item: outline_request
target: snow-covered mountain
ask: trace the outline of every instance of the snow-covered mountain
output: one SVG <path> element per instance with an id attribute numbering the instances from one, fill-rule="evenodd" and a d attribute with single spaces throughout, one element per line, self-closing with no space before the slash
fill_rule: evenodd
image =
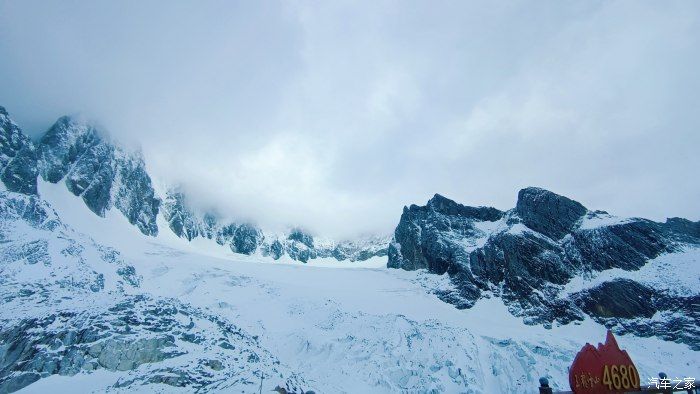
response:
<path id="1" fill-rule="evenodd" d="M 277 260 L 286 255 L 292 259 L 303 262 L 320 258 L 333 258 L 340 261 L 346 260 L 351 262 L 367 260 L 374 257 L 385 257 L 391 237 L 387 236 L 369 236 L 352 240 L 337 241 L 325 239 L 317 239 L 300 228 L 292 228 L 287 233 L 277 234 L 265 231 L 250 223 L 222 222 L 215 213 L 209 212 L 198 213 L 188 204 L 186 195 L 177 188 L 167 190 L 161 209 L 170 229 L 178 236 L 190 240 L 200 237 L 216 241 L 220 245 L 228 245 L 233 252 L 249 255 L 257 253 Z"/>
<path id="2" fill-rule="evenodd" d="M 566 324 L 590 317 L 620 333 L 632 333 L 642 336 L 656 336 L 700 350 L 700 295 L 698 291 L 700 267 L 695 259 L 659 268 L 652 260 L 670 261 L 700 247 L 700 223 L 678 218 L 668 219 L 664 224 L 638 218 L 617 218 L 603 211 L 590 211 L 578 202 L 543 189 L 530 187 L 519 191 L 516 208 L 505 212 L 489 207 L 464 206 L 437 194 L 424 206 L 405 207 L 389 251 L 389 266 L 408 270 L 423 269 L 439 275 L 448 273 L 455 290 L 438 293 L 440 298 L 461 308 L 469 308 L 481 298 L 500 297 L 513 315 L 523 317 L 526 324 Z"/>
<path id="3" fill-rule="evenodd" d="M 286 368 L 251 335 L 230 321 L 169 297 L 154 296 L 141 290 L 144 279 L 115 249 L 95 243 L 92 239 L 64 224 L 48 204 L 37 197 L 10 192 L 0 192 L 0 255 L 2 259 L 0 270 L 0 297 L 3 301 L 0 329 L 0 392 L 5 393 L 21 389 L 42 378 L 56 374 L 67 376 L 100 370 L 118 372 L 109 385 L 118 391 L 130 392 L 141 385 L 150 384 L 197 389 L 251 391 L 258 387 L 263 372 L 272 376 L 279 375 L 281 381 L 292 387 L 302 387 L 304 382 Z"/>
<path id="4" fill-rule="evenodd" d="M 159 234 L 158 216 L 163 215 L 169 229 L 177 235 L 190 241 L 198 237 L 215 240 L 219 245 L 227 245 L 235 253 L 267 255 L 276 260 L 284 256 L 303 262 L 319 258 L 333 258 L 338 260 L 359 261 L 386 256 L 390 236 L 369 236 L 348 240 L 315 240 L 311 234 L 295 226 L 282 235 L 268 232 L 252 223 L 227 220 L 212 212 L 196 212 L 190 205 L 186 196 L 177 186 L 168 188 L 162 196 L 155 189 L 140 152 L 126 149 L 95 125 L 83 119 L 65 116 L 58 119 L 35 145 L 10 118 L 5 109 L 0 106 L 0 121 L 2 144 L 2 179 L 9 190 L 37 194 L 36 178 L 37 171 L 45 182 L 63 183 L 71 193 L 77 196 L 98 216 L 104 217 L 107 211 L 116 209 L 144 234 L 155 237 Z"/>
<path id="5" fill-rule="evenodd" d="M 146 235 L 157 235 L 158 231 L 156 220 L 160 201 L 155 195 L 150 178 L 146 171 L 143 159 L 139 153 L 126 151 L 112 142 L 92 125 L 76 121 L 69 117 L 62 117 L 44 134 L 38 145 L 39 158 L 38 168 L 43 180 L 54 183 L 63 181 L 68 189 L 74 194 L 81 197 L 87 206 L 99 216 L 104 216 L 106 210 L 115 207 L 134 225 Z"/>
<path id="6" fill-rule="evenodd" d="M 523 189 L 513 210 L 464 206 L 436 194 L 426 205 L 405 207 L 393 239 L 378 237 L 342 242 L 315 238 L 298 228 L 276 235 L 248 223 L 232 222 L 191 207 L 185 194 L 175 187 L 158 194 L 140 156 L 117 145 L 92 125 L 62 117 L 36 144 L 25 137 L 3 109 L 0 113 L 1 180 L 0 211 L 0 393 L 15 392 L 268 392 L 278 385 L 294 392 L 392 393 L 396 392 L 535 393 L 541 376 L 548 378 L 556 390 L 568 388 L 567 368 L 585 342 L 602 341 L 609 326 L 618 334 L 618 343 L 631 354 L 643 381 L 663 370 L 677 376 L 700 376 L 698 343 L 700 264 L 700 223 L 675 218 L 662 223 L 590 211 L 575 201 L 538 188 Z"/>
<path id="7" fill-rule="evenodd" d="M 435 296 L 457 290 L 447 275 L 434 275 L 425 270 L 405 271 L 362 263 L 319 266 L 315 263 L 273 263 L 260 257 L 231 253 L 213 257 L 189 248 L 190 242 L 149 237 L 134 229 L 122 215 L 111 215 L 99 220 L 83 205 L 73 206 L 69 225 L 41 198 L 3 191 L 0 195 L 0 296 L 4 303 L 0 315 L 0 392 L 85 392 L 255 392 L 285 385 L 292 393 L 311 389 L 317 392 L 453 392 L 496 393 L 537 392 L 537 378 L 545 375 L 558 389 L 566 387 L 568 366 L 583 342 L 605 337 L 605 327 L 588 318 L 548 329 L 539 325 L 525 326 L 498 297 L 477 300 L 471 308 L 460 311 Z M 683 344 L 628 334 L 617 339 L 630 352 L 643 378 L 664 369 L 688 376 L 698 375 L 698 352 Z M 700 251 L 695 248 L 666 261 L 661 256 L 650 264 L 675 269 L 700 262 Z M 79 228 L 101 236 L 98 243 Z M 65 198 L 81 201 L 63 188 Z"/>
<path id="8" fill-rule="evenodd" d="M 37 191 L 36 180 L 37 176 L 36 159 L 36 151 L 33 143 L 21 130 L 14 121 L 12 121 L 4 107 L 0 106 L 0 179 L 3 185 L 9 190 L 22 193 L 35 194 Z"/>

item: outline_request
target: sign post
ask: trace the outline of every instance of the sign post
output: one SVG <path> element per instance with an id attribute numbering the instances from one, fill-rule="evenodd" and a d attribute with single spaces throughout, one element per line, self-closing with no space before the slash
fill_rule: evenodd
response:
<path id="1" fill-rule="evenodd" d="M 626 351 L 620 349 L 612 332 L 608 330 L 605 344 L 598 344 L 597 348 L 587 343 L 576 356 L 569 372 L 569 381 L 571 389 L 575 394 L 599 394 L 640 390 L 640 379 L 637 369 Z"/>

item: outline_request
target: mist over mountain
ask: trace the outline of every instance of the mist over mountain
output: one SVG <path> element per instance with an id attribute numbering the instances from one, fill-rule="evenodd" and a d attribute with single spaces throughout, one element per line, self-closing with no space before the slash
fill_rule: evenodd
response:
<path id="1" fill-rule="evenodd" d="M 237 214 L 243 212 L 268 227 L 283 227 L 292 223 L 335 237 L 392 231 L 398 206 L 427 200 L 437 191 L 469 205 L 488 205 L 506 209 L 516 203 L 512 192 L 535 184 L 574 197 L 588 207 L 603 208 L 619 215 L 664 220 L 667 215 L 698 219 L 699 186 L 692 180 L 700 163 L 694 147 L 700 145 L 697 131 L 700 82 L 694 67 L 698 62 L 698 3 L 685 1 L 663 4 L 643 2 L 529 4 L 519 2 L 494 6 L 472 3 L 402 5 L 387 1 L 369 5 L 325 4 L 319 7 L 301 3 L 279 5 L 202 3 L 196 7 L 151 5 L 23 2 L 0 2 L 0 54 L 0 103 L 8 108 L 27 134 L 36 140 L 60 116 L 80 113 L 97 122 L 119 141 L 141 145 L 150 175 L 167 183 L 189 185 L 192 200 Z"/>
<path id="2" fill-rule="evenodd" d="M 238 2 L 207 0 L 194 3 L 0 0 L 0 385 L 0 394 L 11 393 L 475 393 L 525 393 L 577 391 L 581 382 L 607 393 L 624 370 L 631 390 L 641 389 L 662 371 L 687 383 L 700 376 L 700 159 L 700 73 L 700 1 L 541 2 Z M 609 374 L 603 353 L 620 355 Z"/>
<path id="3" fill-rule="evenodd" d="M 338 240 L 313 235 L 298 227 L 277 234 L 250 222 L 229 220 L 189 205 L 187 194 L 177 186 L 156 190 L 140 153 L 123 147 L 93 125 L 70 117 L 62 117 L 34 144 L 0 106 L 0 111 L 0 234 L 0 295 L 6 304 L 0 317 L 0 392 L 13 392 L 21 389 L 71 392 L 74 378 L 86 382 L 85 391 L 174 390 L 212 392 L 238 391 L 253 392 L 266 384 L 294 392 L 343 391 L 352 386 L 373 392 L 418 391 L 534 392 L 539 376 L 552 378 L 554 388 L 563 388 L 567 366 L 582 338 L 609 328 L 628 344 L 639 368 L 645 375 L 663 367 L 691 376 L 696 373 L 699 338 L 700 222 L 671 217 L 664 222 L 614 216 L 536 186 L 520 190 L 514 209 L 465 206 L 436 193 L 425 206 L 406 205 L 392 235 Z"/>
<path id="4" fill-rule="evenodd" d="M 289 224 L 282 230 L 262 228 L 246 213 L 239 213 L 235 216 L 223 216 L 220 209 L 204 209 L 191 202 L 191 198 L 180 185 L 161 184 L 157 187 L 146 169 L 142 153 L 123 146 L 97 125 L 79 117 L 64 116 L 59 118 L 35 144 L 21 130 L 0 105 L 0 121 L 3 155 L 2 179 L 9 190 L 31 195 L 42 195 L 37 183 L 62 184 L 72 194 L 80 198 L 87 208 L 99 217 L 106 217 L 109 211 L 116 210 L 145 236 L 156 237 L 163 231 L 170 231 L 177 237 L 192 241 L 198 238 L 213 241 L 228 248 L 233 252 L 247 255 L 258 254 L 278 260 L 283 256 L 306 263 L 311 259 L 322 258 L 354 261 L 386 256 L 389 234 L 366 234 L 352 238 L 331 239 L 325 233 L 314 239 L 314 235 L 302 227 Z"/>

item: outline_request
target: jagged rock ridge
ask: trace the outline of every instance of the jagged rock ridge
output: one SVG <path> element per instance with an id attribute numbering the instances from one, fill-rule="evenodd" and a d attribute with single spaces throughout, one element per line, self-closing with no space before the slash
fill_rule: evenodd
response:
<path id="1" fill-rule="evenodd" d="M 37 190 L 37 181 L 36 150 L 32 142 L 10 118 L 4 107 L 0 106 L 0 179 L 4 183 L 8 190 L 26 194 L 36 194 Z"/>
<path id="2" fill-rule="evenodd" d="M 65 225 L 47 203 L 37 197 L 10 192 L 0 192 L 0 298 L 4 301 L 0 314 L 0 393 L 14 392 L 38 380 L 55 374 L 70 376 L 100 369 L 127 372 L 104 386 L 128 391 L 150 385 L 164 385 L 199 392 L 238 391 L 251 392 L 258 390 L 261 374 L 275 376 L 290 389 L 297 391 L 308 386 L 301 377 L 284 366 L 252 336 L 231 322 L 171 298 L 153 296 L 140 291 L 143 279 L 118 251 L 101 245 Z"/>
<path id="3" fill-rule="evenodd" d="M 212 212 L 198 214 L 188 207 L 185 194 L 177 188 L 167 191 L 165 196 L 158 196 L 153 186 L 141 153 L 125 149 L 92 123 L 77 118 L 66 116 L 59 118 L 35 145 L 10 118 L 4 108 L 0 107 L 0 178 L 8 190 L 29 194 L 37 194 L 37 175 L 52 183 L 64 182 L 71 193 L 81 198 L 90 210 L 102 217 L 112 208 L 116 208 L 145 235 L 154 236 L 158 235 L 157 217 L 160 212 L 168 223 L 168 227 L 179 237 L 189 240 L 199 237 L 215 240 L 219 245 L 228 245 L 233 252 L 251 255 L 257 253 L 277 259 L 285 255 L 295 260 L 305 262 L 315 258 L 334 258 L 338 260 L 360 261 L 377 256 L 386 256 L 389 237 L 370 237 L 340 242 L 326 241 L 315 244 L 313 237 L 300 229 L 294 229 L 286 234 L 268 234 L 254 224 L 225 221 Z"/>
<path id="4" fill-rule="evenodd" d="M 156 197 L 142 157 L 139 153 L 127 152 L 107 139 L 93 125 L 67 117 L 62 117 L 51 127 L 41 139 L 38 146 L 39 156 L 38 168 L 43 180 L 54 183 L 64 180 L 67 187 L 75 196 L 80 196 L 88 207 L 98 215 L 104 216 L 106 210 L 114 206 L 125 215 L 127 219 L 146 235 L 156 235 L 158 231 L 156 221 L 160 200 Z"/>
<path id="5" fill-rule="evenodd" d="M 698 350 L 700 335 L 700 312 L 697 307 L 700 300 L 699 294 L 677 295 L 629 280 L 612 280 L 568 295 L 562 291 L 575 277 L 584 277 L 615 268 L 626 271 L 637 271 L 653 259 L 662 255 L 700 246 L 699 223 L 677 218 L 661 223 L 639 218 L 623 219 L 614 217 L 603 211 L 590 211 L 578 202 L 540 188 L 526 188 L 519 192 L 516 208 L 505 212 L 493 208 L 464 206 L 437 194 L 426 205 L 405 207 L 389 250 L 389 267 L 409 270 L 424 269 L 436 274 L 448 274 L 457 290 L 438 294 L 442 299 L 461 308 L 470 308 L 479 298 L 500 296 L 515 316 L 522 316 L 528 324 L 566 324 L 589 316 L 621 332 L 630 332 L 646 336 L 653 335 L 685 343 Z M 668 315 L 666 320 L 652 319 L 656 313 Z"/>
<path id="6" fill-rule="evenodd" d="M 360 261 L 375 257 L 386 256 L 389 237 L 367 237 L 354 240 L 337 242 L 331 241 L 316 241 L 312 235 L 299 228 L 294 228 L 285 234 L 274 234 L 266 233 L 255 225 L 248 223 L 233 223 L 222 221 L 217 214 L 210 212 L 198 213 L 189 206 L 186 196 L 178 187 L 167 191 L 161 209 L 170 228 L 177 236 L 190 240 L 199 237 L 215 240 L 219 245 L 228 245 L 233 252 L 247 254 L 259 253 L 264 256 L 270 256 L 276 260 L 286 255 L 295 260 L 305 262 L 317 258 L 334 258 L 338 260 Z"/>

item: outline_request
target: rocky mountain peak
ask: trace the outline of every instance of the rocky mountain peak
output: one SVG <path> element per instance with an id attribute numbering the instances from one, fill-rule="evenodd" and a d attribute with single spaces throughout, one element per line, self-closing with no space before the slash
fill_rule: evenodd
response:
<path id="1" fill-rule="evenodd" d="M 64 178 L 71 168 L 73 164 L 88 152 L 94 155 L 101 154 L 100 157 L 107 155 L 113 151 L 112 147 L 102 143 L 102 139 L 94 127 L 84 122 L 79 122 L 68 116 L 63 116 L 56 121 L 53 126 L 49 128 L 39 141 L 40 153 L 39 169 L 43 178 L 50 182 L 55 183 Z"/>
<path id="2" fill-rule="evenodd" d="M 296 228 L 285 234 L 265 234 L 262 229 L 251 223 L 225 220 L 212 212 L 198 212 L 190 207 L 186 196 L 179 187 L 171 188 L 162 196 L 157 196 L 140 150 L 127 149 L 96 124 L 79 117 L 61 116 L 41 137 L 36 148 L 32 142 L 9 117 L 3 107 L 0 116 L 0 177 L 8 190 L 37 195 L 37 176 L 51 183 L 63 182 L 71 193 L 80 197 L 88 208 L 103 218 L 108 210 L 116 208 L 145 235 L 154 236 L 158 234 L 157 215 L 162 213 L 172 231 L 178 236 L 190 241 L 198 237 L 214 240 L 219 244 L 229 246 L 233 252 L 247 254 L 258 253 L 278 259 L 285 255 L 294 260 L 305 262 L 311 259 L 332 257 L 341 260 L 357 261 L 386 255 L 388 238 L 366 237 L 350 241 L 319 243 L 307 232 Z"/>
<path id="3" fill-rule="evenodd" d="M 377 256 L 385 256 L 389 239 L 378 237 L 370 237 L 349 241 L 324 243 L 315 241 L 313 236 L 303 229 L 295 227 L 284 234 L 267 234 L 255 224 L 247 222 L 240 223 L 228 221 L 211 212 L 198 212 L 189 206 L 187 196 L 177 187 L 167 191 L 160 209 L 171 230 L 179 237 L 189 240 L 199 237 L 215 240 L 218 244 L 228 246 L 233 252 L 250 255 L 258 253 L 264 256 L 269 256 L 276 260 L 286 256 L 294 260 L 305 262 L 315 258 L 331 258 L 353 261 L 364 260 Z"/>
<path id="4" fill-rule="evenodd" d="M 583 205 L 575 201 L 547 190 L 535 187 L 530 187 L 520 190 L 515 210 L 526 226 L 551 238 L 556 239 L 560 239 L 574 228 L 576 224 L 588 211 Z"/>
<path id="5" fill-rule="evenodd" d="M 615 269 L 619 272 L 639 271 L 656 258 L 700 247 L 700 223 L 678 218 L 669 219 L 665 224 L 637 218 L 619 218 L 601 211 L 589 211 L 580 203 L 544 189 L 532 187 L 520 190 L 516 208 L 504 213 L 493 208 L 464 206 L 437 194 L 424 206 L 412 205 L 404 209 L 388 251 L 388 267 L 407 270 L 426 269 L 432 274 L 448 274 L 455 290 L 435 292 L 440 298 L 461 308 L 470 308 L 479 298 L 500 297 L 514 315 L 523 317 L 526 323 L 550 326 L 554 323 L 565 324 L 589 317 L 623 332 L 633 332 L 646 335 L 653 330 L 674 333 L 664 338 L 689 344 L 697 343 L 699 317 L 691 312 L 698 298 L 681 296 L 633 280 L 635 276 L 590 285 L 577 292 L 566 293 L 562 290 L 576 280 L 593 277 L 604 271 Z M 651 318 L 654 314 L 669 315 L 682 310 L 682 316 L 669 320 L 668 327 Z"/>
<path id="6" fill-rule="evenodd" d="M 493 207 L 473 207 L 460 204 L 439 194 L 436 194 L 428 201 L 427 206 L 437 212 L 447 215 L 455 215 L 481 221 L 495 221 L 501 219 L 505 213 Z"/>
<path id="7" fill-rule="evenodd" d="M 36 179 L 37 175 L 36 158 L 36 151 L 33 143 L 21 130 L 17 125 L 10 117 L 4 107 L 0 107 L 0 179 L 4 183 L 8 190 L 25 194 L 37 194 L 37 186 Z"/>
<path id="8" fill-rule="evenodd" d="M 155 195 L 151 180 L 145 168 L 144 161 L 140 153 L 126 150 L 109 139 L 109 135 L 88 122 L 67 116 L 58 119 L 40 140 L 38 168 L 43 179 L 54 184 L 63 179 L 69 191 L 82 199 L 91 210 L 100 216 L 104 216 L 106 211 L 114 206 L 126 216 L 130 223 L 135 224 L 145 235 L 155 235 L 158 231 L 156 220 L 160 201 Z"/>
<path id="9" fill-rule="evenodd" d="M 314 240 L 312 236 L 303 230 L 299 228 L 294 228 L 290 233 L 287 238 L 288 240 L 300 242 L 310 248 L 314 248 Z"/>
<path id="10" fill-rule="evenodd" d="M 684 218 L 675 217 L 673 218 L 668 218 L 666 222 L 667 227 L 669 227 L 673 233 L 680 234 L 683 239 L 691 239 L 700 240 L 700 221 L 694 222 Z"/>

